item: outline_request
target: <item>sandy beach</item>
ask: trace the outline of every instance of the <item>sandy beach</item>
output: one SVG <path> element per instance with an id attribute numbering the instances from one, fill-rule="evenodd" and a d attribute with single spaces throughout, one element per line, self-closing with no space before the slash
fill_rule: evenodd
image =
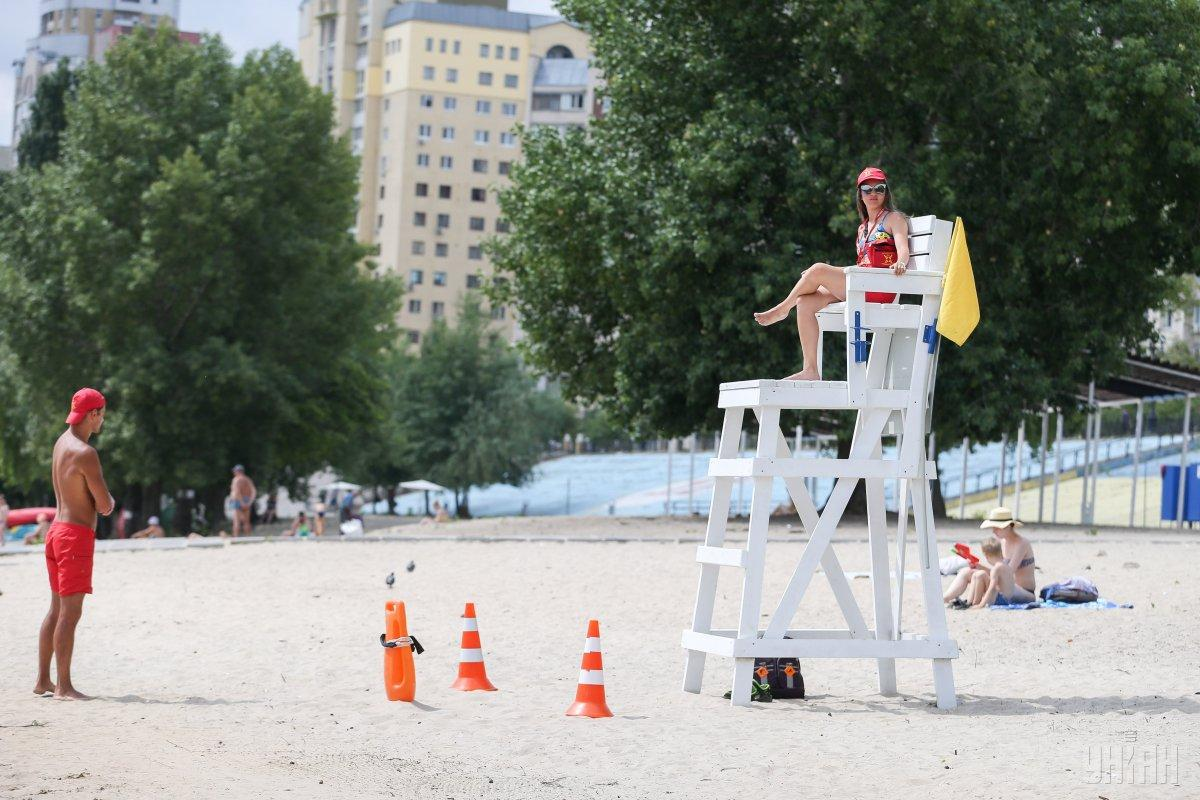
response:
<path id="1" fill-rule="evenodd" d="M 0 555 L 0 795 L 7 797 L 154 798 L 639 798 L 946 797 L 1200 797 L 1200 605 L 1194 580 L 1200 537 L 1170 532 L 1025 528 L 1036 547 L 1040 584 L 1078 574 L 1092 577 L 1106 597 L 1134 609 L 947 612 L 961 655 L 954 665 L 960 708 L 936 710 L 929 662 L 898 662 L 899 697 L 878 695 L 873 661 L 804 660 L 809 698 L 733 709 L 725 699 L 733 662 L 709 656 L 702 695 L 683 694 L 680 633 L 689 623 L 699 569 L 693 560 L 702 520 L 527 518 L 402 527 L 382 541 L 286 541 L 211 547 L 100 552 L 76 645 L 75 683 L 96 701 L 66 704 L 33 696 L 37 628 L 49 598 L 43 561 L 38 553 Z M 428 650 L 417 658 L 417 704 L 387 703 L 383 693 L 380 645 L 385 600 L 405 600 L 411 629 Z M 613 720 L 568 719 L 588 617 L 600 619 L 607 694 Z M 464 601 L 475 601 L 488 673 L 498 693 L 453 692 Z M 763 608 L 773 607 L 806 539 L 780 524 L 771 529 Z M 838 627 L 842 621 L 828 586 L 818 577 L 800 609 L 804 627 Z M 851 525 L 839 532 L 837 552 L 847 570 L 868 570 L 864 527 Z M 734 628 L 740 581 L 723 569 L 716 624 Z M 909 580 L 904 597 L 908 630 L 923 629 L 918 584 Z M 979 542 L 976 526 L 939 528 L 942 553 L 955 541 Z M 861 609 L 871 618 L 868 580 L 852 580 Z M 1126 767 L 1106 777 L 1102 765 L 1124 755 Z M 390 591 L 383 580 L 394 569 L 398 581 Z"/>

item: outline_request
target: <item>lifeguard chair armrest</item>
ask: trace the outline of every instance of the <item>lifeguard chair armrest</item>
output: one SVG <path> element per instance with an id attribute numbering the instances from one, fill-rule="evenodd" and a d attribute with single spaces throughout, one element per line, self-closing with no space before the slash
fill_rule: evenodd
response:
<path id="1" fill-rule="evenodd" d="M 925 270 L 911 270 L 902 275 L 897 275 L 890 270 L 875 268 L 847 267 L 843 269 L 846 275 L 847 292 L 858 291 L 868 291 L 928 295 L 941 295 L 943 273 Z"/>

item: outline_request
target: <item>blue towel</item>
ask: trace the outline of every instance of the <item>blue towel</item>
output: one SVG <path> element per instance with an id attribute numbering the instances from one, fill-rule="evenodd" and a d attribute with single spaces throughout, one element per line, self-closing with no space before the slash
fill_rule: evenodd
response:
<path id="1" fill-rule="evenodd" d="M 1134 608 L 1130 603 L 1118 604 L 1103 598 L 1094 601 L 1085 603 L 1067 603 L 1053 600 L 1039 601 L 1013 605 L 994 605 L 989 608 L 993 610 L 1024 610 L 1036 608 L 1074 608 L 1098 610 L 1124 608 Z"/>

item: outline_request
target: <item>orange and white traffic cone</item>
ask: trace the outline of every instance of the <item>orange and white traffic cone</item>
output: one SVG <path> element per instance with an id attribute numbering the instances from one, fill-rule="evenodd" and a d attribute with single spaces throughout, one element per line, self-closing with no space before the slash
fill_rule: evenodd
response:
<path id="1" fill-rule="evenodd" d="M 576 697 L 575 701 L 565 713 L 569 716 L 585 716 L 595 718 L 612 717 L 613 715 L 606 703 L 599 632 L 599 622 L 593 619 L 589 621 Z"/>
<path id="2" fill-rule="evenodd" d="M 461 640 L 461 650 L 458 676 L 451 688 L 463 691 L 496 691 L 496 687 L 489 681 L 486 674 L 474 604 L 466 603 L 463 615 L 463 630 Z"/>

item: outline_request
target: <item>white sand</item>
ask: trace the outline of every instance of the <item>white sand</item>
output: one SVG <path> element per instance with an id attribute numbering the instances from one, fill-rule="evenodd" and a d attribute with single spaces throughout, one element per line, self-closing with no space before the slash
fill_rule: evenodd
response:
<path id="1" fill-rule="evenodd" d="M 933 708 L 929 662 L 898 662 L 900 697 L 877 695 L 873 661 L 804 661 L 809 699 L 734 709 L 720 696 L 729 686 L 733 662 L 709 656 L 703 694 L 682 694 L 680 632 L 689 623 L 696 583 L 695 545 L 672 541 L 701 533 L 699 521 L 533 519 L 481 521 L 438 527 L 437 534 L 480 536 L 648 536 L 641 542 L 288 542 L 186 550 L 100 553 L 76 648 L 76 684 L 101 700 L 65 704 L 32 696 L 37 629 L 48 595 L 42 559 L 35 554 L 0 556 L 0 796 L 107 798 L 637 798 L 978 797 L 1200 797 L 1200 633 L 1195 576 L 1199 541 L 1173 534 L 1105 532 L 1096 537 L 1062 528 L 1033 533 L 1042 582 L 1085 573 L 1112 599 L 1136 604 L 1132 611 L 951 612 L 949 624 L 963 654 L 954 666 L 961 707 L 948 713 Z M 387 703 L 382 692 L 380 633 L 385 599 L 406 600 L 411 629 L 428 649 L 418 660 L 418 704 Z M 615 720 L 568 719 L 588 616 L 600 618 L 608 698 Z M 1099 747 L 1117 754 L 1179 753 L 1171 786 L 1096 783 Z M 476 601 L 488 672 L 499 693 L 453 692 L 463 603 Z M 801 537 L 778 528 L 771 548 L 764 608 L 772 608 L 801 550 Z M 840 623 L 832 595 L 819 577 L 800 609 L 806 628 Z M 869 568 L 860 528 L 836 548 L 847 571 Z M 725 569 L 718 622 L 732 628 L 740 583 Z M 922 615 L 916 581 L 907 582 L 905 612 L 913 630 Z M 942 540 L 978 542 L 978 531 L 943 529 Z M 854 589 L 869 620 L 869 582 L 855 579 Z M 384 587 L 384 575 L 399 571 L 394 593 Z"/>

